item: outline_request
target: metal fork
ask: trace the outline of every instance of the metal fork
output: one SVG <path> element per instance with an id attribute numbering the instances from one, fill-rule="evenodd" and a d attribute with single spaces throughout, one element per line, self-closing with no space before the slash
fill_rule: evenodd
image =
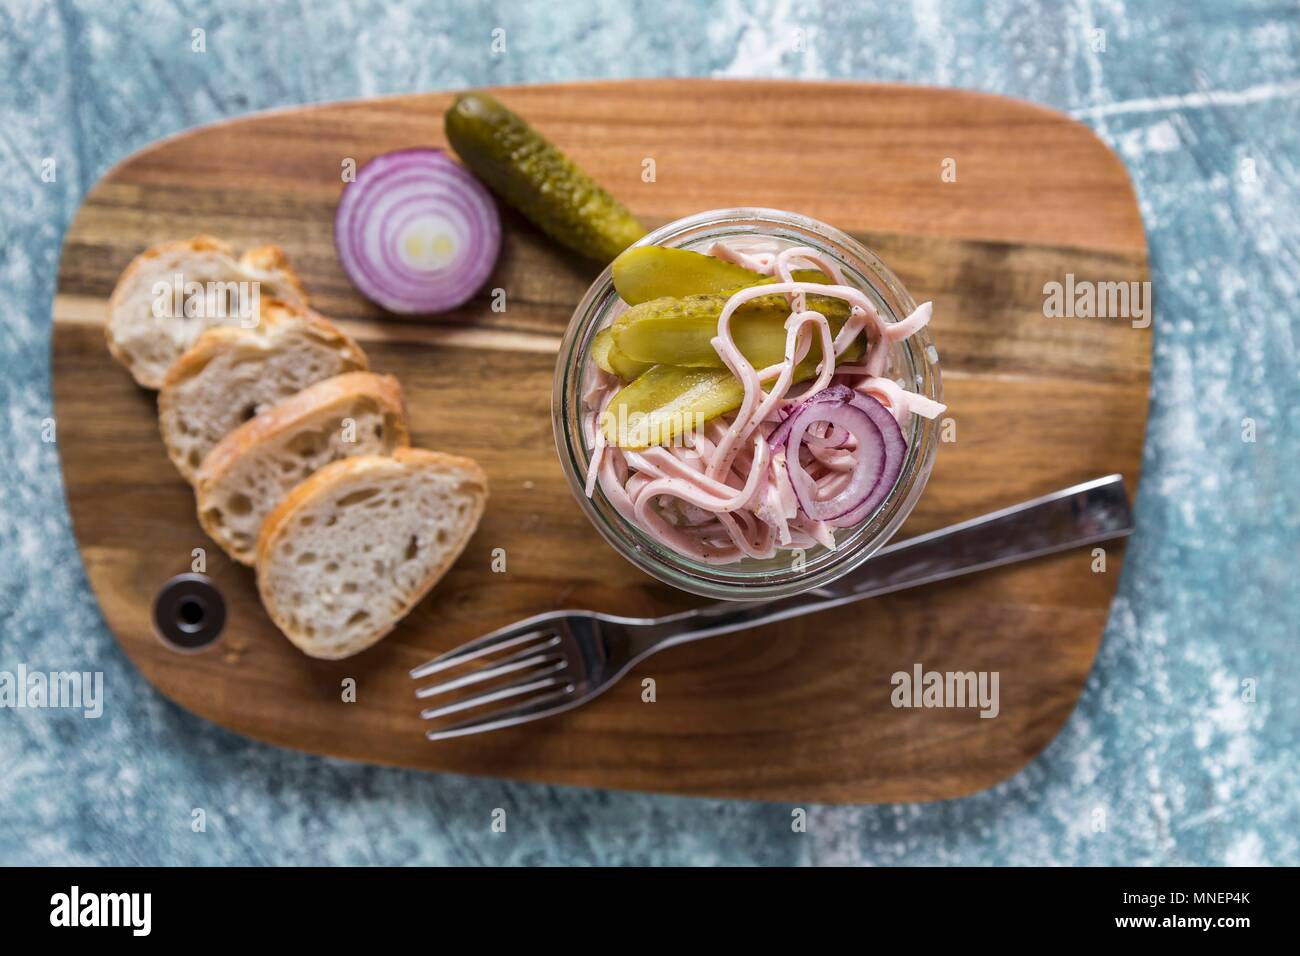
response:
<path id="1" fill-rule="evenodd" d="M 423 719 L 438 720 L 486 708 L 474 717 L 427 731 L 428 739 L 439 740 L 502 728 L 549 716 L 580 706 L 609 688 L 642 659 L 671 646 L 808 614 L 899 590 L 1128 535 L 1134 530 L 1131 512 L 1121 475 L 1109 475 L 883 548 L 858 570 L 833 583 L 798 596 L 759 603 L 720 603 L 660 618 L 634 619 L 587 611 L 556 611 L 534 616 L 460 646 L 411 671 L 414 680 L 473 664 L 458 675 L 416 690 L 416 698 L 434 703 L 421 712 Z M 447 695 L 472 688 L 482 692 L 450 700 Z"/>

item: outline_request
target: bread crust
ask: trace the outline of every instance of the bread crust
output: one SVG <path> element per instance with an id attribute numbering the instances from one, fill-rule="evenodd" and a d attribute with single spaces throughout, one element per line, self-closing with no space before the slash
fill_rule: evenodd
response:
<path id="1" fill-rule="evenodd" d="M 210 497 L 226 474 L 243 455 L 250 453 L 263 443 L 274 439 L 298 426 L 304 419 L 332 406 L 346 404 L 363 397 L 373 397 L 382 408 L 392 413 L 396 434 L 392 437 L 397 450 L 409 446 L 410 436 L 403 394 L 396 378 L 366 371 L 341 374 L 314 384 L 249 420 L 224 437 L 205 457 L 195 477 L 195 490 L 198 519 L 205 532 L 216 541 L 222 540 L 214 533 L 213 523 L 205 517 Z"/>
<path id="2" fill-rule="evenodd" d="M 192 483 L 196 480 L 196 470 L 178 458 L 176 449 L 169 440 L 164 426 L 173 410 L 177 388 L 203 371 L 209 363 L 228 350 L 235 350 L 246 344 L 257 343 L 276 328 L 296 323 L 325 347 L 337 353 L 344 364 L 353 367 L 348 371 L 364 371 L 369 369 L 368 357 L 354 340 L 332 322 L 309 308 L 269 298 L 262 303 L 260 324 L 252 329 L 239 326 L 215 326 L 204 331 L 192 346 L 170 366 L 158 394 L 159 422 L 164 444 L 172 461 L 184 477 Z"/>
<path id="3" fill-rule="evenodd" d="M 266 244 L 246 251 L 239 259 L 240 265 L 249 271 L 278 273 L 292 288 L 301 302 L 305 304 L 307 300 L 307 295 L 300 278 L 290 264 L 286 254 L 280 246 L 272 244 Z"/>
<path id="4" fill-rule="evenodd" d="M 329 319 L 309 308 L 274 298 L 262 300 L 259 326 L 251 328 L 236 326 L 215 326 L 202 332 L 194 344 L 173 363 L 165 376 L 160 393 L 160 404 L 167 389 L 191 378 L 202 370 L 209 361 L 231 346 L 236 346 L 244 340 L 259 336 L 279 325 L 300 322 L 318 340 L 328 347 L 342 353 L 347 361 L 360 366 L 359 370 L 369 370 L 368 358 L 358 343 Z"/>
<path id="5" fill-rule="evenodd" d="M 308 656 L 331 660 L 346 658 L 369 648 L 391 632 L 436 585 L 460 556 L 480 523 L 489 495 L 487 476 L 478 463 L 472 459 L 446 453 L 406 447 L 395 450 L 391 456 L 368 455 L 338 460 L 323 467 L 293 488 L 271 511 L 264 520 L 256 549 L 256 562 L 259 596 L 268 615 L 285 636 Z M 268 592 L 262 569 L 299 510 L 316 504 L 339 484 L 372 472 L 381 475 L 396 466 L 411 468 L 427 468 L 461 473 L 474 490 L 472 520 L 467 523 L 465 533 L 448 549 L 442 560 L 407 598 L 400 611 L 385 623 L 362 638 L 334 653 L 321 653 L 289 631 L 284 620 L 277 613 L 277 605 Z"/>
<path id="6" fill-rule="evenodd" d="M 266 245 L 247 251 L 242 257 L 236 257 L 231 244 L 210 235 L 200 234 L 186 240 L 175 240 L 156 244 L 139 253 L 122 272 L 108 300 L 105 338 L 110 355 L 131 373 L 138 383 L 147 388 L 158 389 L 165 380 L 141 373 L 132 362 L 130 354 L 119 345 L 113 334 L 113 317 L 127 293 L 132 287 L 137 276 L 151 261 L 173 253 L 202 253 L 213 252 L 226 255 L 243 270 L 277 274 L 280 283 L 291 287 L 303 304 L 308 300 L 301 280 L 290 264 L 284 251 L 276 245 Z"/>

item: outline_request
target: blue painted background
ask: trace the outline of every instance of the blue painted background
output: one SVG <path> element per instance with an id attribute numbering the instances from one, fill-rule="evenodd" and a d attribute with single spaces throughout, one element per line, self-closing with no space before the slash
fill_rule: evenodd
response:
<path id="1" fill-rule="evenodd" d="M 0 863 L 208 863 L 1300 863 L 1300 781 L 1297 652 L 1300 499 L 1296 338 L 1300 300 L 1300 14 L 1295 2 L 939 0 L 918 3 L 660 0 L 615 4 L 402 3 L 386 0 L 119 2 L 2 0 L 0 17 L 0 668 L 104 670 L 110 706 L 98 722 L 64 711 L 0 710 Z M 115 648 L 85 582 L 63 504 L 56 448 L 40 441 L 41 420 L 50 415 L 49 316 L 61 236 L 86 189 L 116 161 L 164 134 L 252 110 L 320 100 L 485 84 L 651 75 L 782 76 L 890 80 L 972 87 L 1036 100 L 1081 117 L 1117 150 L 1132 172 L 1149 235 L 1157 310 L 1152 408 L 1135 536 L 1099 659 L 1079 706 L 1062 735 L 1025 771 L 991 791 L 959 802 L 914 806 L 810 809 L 808 833 L 791 833 L 790 807 L 572 790 L 358 767 L 287 753 L 243 740 L 184 714 L 155 695 Z M 489 55 L 490 32 L 506 29 L 507 54 Z M 208 832 L 191 833 L 190 808 L 207 809 Z M 508 809 L 508 833 L 489 832 L 494 807 Z M 191 29 L 206 29 L 207 53 L 190 53 Z M 57 159 L 56 182 L 40 178 L 44 158 Z M 1257 441 L 1242 441 L 1242 418 L 1256 422 Z M 794 30 L 805 30 L 807 52 L 792 52 Z M 1257 699 L 1242 701 L 1242 681 L 1254 679 Z M 1098 808 L 1108 826 L 1092 832 Z"/>

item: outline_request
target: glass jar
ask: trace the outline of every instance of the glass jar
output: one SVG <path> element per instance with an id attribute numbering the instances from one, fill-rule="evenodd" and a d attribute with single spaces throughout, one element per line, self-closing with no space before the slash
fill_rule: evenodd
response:
<path id="1" fill-rule="evenodd" d="M 700 595 L 727 600 L 773 599 L 812 590 L 854 570 L 891 539 L 917 503 L 932 469 L 937 443 L 937 422 L 912 414 L 904 432 L 909 447 L 896 485 L 873 514 L 857 526 L 837 531 L 834 551 L 820 546 L 804 551 L 780 550 L 770 559 L 743 559 L 732 564 L 711 565 L 677 554 L 622 517 L 604 495 L 598 482 L 590 499 L 584 489 L 591 452 L 584 439 L 582 397 L 595 368 L 590 352 L 595 333 L 612 322 L 620 302 L 608 267 L 596 279 L 576 309 L 560 347 L 552 401 L 552 419 L 559 458 L 576 501 L 607 542 L 626 559 L 663 582 Z M 887 323 L 899 322 L 917 306 L 896 276 L 869 249 L 836 228 L 804 216 L 772 209 L 741 208 L 702 212 L 664 225 L 636 243 L 705 251 L 716 241 L 755 237 L 771 239 L 783 246 L 809 246 L 828 256 L 842 268 L 847 282 L 866 293 Z M 937 353 L 926 328 L 893 346 L 884 374 L 902 387 L 937 401 L 943 401 Z"/>

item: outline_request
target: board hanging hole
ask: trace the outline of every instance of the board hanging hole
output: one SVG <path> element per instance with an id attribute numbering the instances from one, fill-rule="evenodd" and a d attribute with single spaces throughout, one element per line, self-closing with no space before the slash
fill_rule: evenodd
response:
<path id="1" fill-rule="evenodd" d="M 192 633 L 202 630 L 206 609 L 203 603 L 196 598 L 186 597 L 179 603 L 177 611 L 177 625 L 181 630 Z"/>
<path id="2" fill-rule="evenodd" d="M 220 638 L 225 622 L 225 605 L 223 597 L 213 581 L 204 574 L 186 573 L 170 578 L 159 590 L 154 600 L 153 619 L 155 633 L 163 643 L 173 650 L 190 653 L 206 649 Z"/>

